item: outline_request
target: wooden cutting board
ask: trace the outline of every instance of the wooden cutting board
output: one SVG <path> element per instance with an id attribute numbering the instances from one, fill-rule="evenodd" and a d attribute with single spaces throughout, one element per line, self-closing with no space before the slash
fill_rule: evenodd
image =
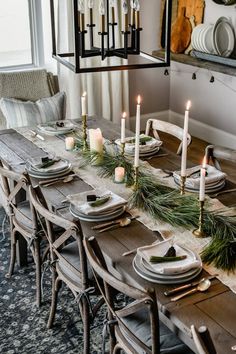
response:
<path id="1" fill-rule="evenodd" d="M 179 11 L 182 7 L 185 7 L 186 9 L 186 17 L 191 18 L 189 17 L 194 16 L 195 20 L 195 25 L 201 24 L 203 21 L 204 12 L 205 6 L 205 0 L 179 0 L 178 3 L 178 7 Z"/>
<path id="2" fill-rule="evenodd" d="M 192 27 L 190 22 L 188 18 L 185 15 L 186 11 L 186 7 L 181 7 L 180 9 L 179 7 L 178 15 L 176 20 L 173 24 L 171 30 L 171 51 L 174 53 L 183 53 L 187 47 L 188 47 L 191 40 Z"/>

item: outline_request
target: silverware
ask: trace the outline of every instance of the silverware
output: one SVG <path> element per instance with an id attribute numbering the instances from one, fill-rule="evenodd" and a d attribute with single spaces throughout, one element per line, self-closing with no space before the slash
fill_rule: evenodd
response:
<path id="1" fill-rule="evenodd" d="M 206 277 L 202 278 L 198 281 L 197 281 L 183 285 L 179 287 L 175 288 L 171 290 L 165 291 L 164 294 L 165 296 L 169 296 L 175 294 L 175 293 L 180 291 L 183 290 L 187 289 L 191 287 L 195 287 L 195 286 L 199 285 L 199 283 L 207 279 L 210 280 L 211 280 L 218 276 L 218 274 L 216 274 Z"/>
<path id="2" fill-rule="evenodd" d="M 214 198 L 220 195 L 236 191 L 236 188 L 231 188 L 233 189 L 223 190 L 225 191 L 220 191 L 212 195 L 211 194 L 211 198 Z"/>
<path id="3" fill-rule="evenodd" d="M 177 296 L 173 298 L 171 298 L 172 303 L 173 302 L 177 301 L 182 298 L 195 293 L 198 292 L 204 292 L 208 290 L 211 285 L 211 281 L 208 279 L 203 279 L 198 285 L 198 286 L 192 289 Z"/>
<path id="4" fill-rule="evenodd" d="M 29 130 L 29 131 L 32 135 L 33 139 L 35 137 L 39 139 L 40 140 L 44 141 L 45 139 L 45 138 L 36 132 L 32 130 Z"/>
<path id="5" fill-rule="evenodd" d="M 68 182 L 73 179 L 76 175 L 77 174 L 69 174 L 71 175 L 64 176 L 57 178 L 47 179 L 49 180 L 40 181 L 39 184 L 40 186 L 44 186 L 45 187 L 55 183 L 58 181 L 65 180 L 66 178 L 69 179 Z M 69 178 L 70 176 L 70 180 Z"/>
<path id="6" fill-rule="evenodd" d="M 231 347 L 232 352 L 233 351 L 236 351 L 236 345 L 235 345 Z"/>
<path id="7" fill-rule="evenodd" d="M 106 228 L 105 227 L 120 223 L 121 221 L 125 219 L 126 218 L 122 218 L 115 220 L 105 223 L 101 224 L 91 227 L 92 230 L 98 230 L 102 228 Z M 133 216 L 128 218 L 130 219 L 131 220 L 138 218 L 140 216 Z"/>
<path id="8" fill-rule="evenodd" d="M 101 233 L 106 231 L 111 230 L 122 227 L 126 227 L 133 221 L 129 218 L 125 218 L 121 220 L 118 224 L 112 225 L 103 229 L 102 229 L 97 232 Z"/>

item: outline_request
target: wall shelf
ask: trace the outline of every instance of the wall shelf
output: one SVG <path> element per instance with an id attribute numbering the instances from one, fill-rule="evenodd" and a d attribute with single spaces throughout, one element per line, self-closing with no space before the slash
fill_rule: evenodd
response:
<path id="1" fill-rule="evenodd" d="M 171 53 L 171 60 L 180 63 L 193 66 L 204 69 L 221 73 L 232 76 L 236 76 L 236 68 L 222 64 L 217 63 L 210 61 L 200 59 L 184 54 L 177 54 Z M 159 57 L 163 57 L 164 53 L 162 50 L 156 50 L 158 51 L 153 51 L 153 56 Z"/>

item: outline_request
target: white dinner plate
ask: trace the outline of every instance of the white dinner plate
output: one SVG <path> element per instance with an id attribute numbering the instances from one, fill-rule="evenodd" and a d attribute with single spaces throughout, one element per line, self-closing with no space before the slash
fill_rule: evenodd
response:
<path id="1" fill-rule="evenodd" d="M 74 124 L 72 122 L 65 120 L 60 120 L 62 121 L 51 122 L 40 124 L 37 127 L 39 132 L 51 136 L 64 134 L 72 132 L 75 128 Z M 57 122 L 58 124 L 63 123 L 64 125 L 63 127 L 57 126 Z"/>
<path id="2" fill-rule="evenodd" d="M 40 179 L 50 179 L 64 176 L 68 174 L 71 170 L 71 166 L 68 166 L 66 169 L 60 172 L 51 174 L 46 173 L 44 174 L 39 174 L 34 171 L 30 170 L 28 170 L 28 174 L 32 177 Z"/>
<path id="3" fill-rule="evenodd" d="M 28 162 L 26 167 L 31 170 L 31 171 L 40 175 L 41 174 L 45 175 L 46 174 L 52 174 L 59 173 L 67 169 L 70 165 L 71 164 L 67 161 L 69 160 L 61 159 L 58 161 L 57 161 L 52 165 L 48 167 L 44 168 L 37 168 L 32 164 L 31 166 L 30 162 Z M 39 163 L 40 165 L 40 162 Z"/>
<path id="4" fill-rule="evenodd" d="M 218 55 L 225 57 L 229 57 L 233 51 L 235 43 L 235 37 L 234 30 L 229 20 L 225 17 L 220 17 L 217 21 L 214 27 L 213 32 L 214 42 Z"/>
<path id="5" fill-rule="evenodd" d="M 112 220 L 120 216 L 125 212 L 126 208 L 127 207 L 123 207 L 119 209 L 114 213 L 111 215 L 107 215 L 99 216 L 88 217 L 87 215 L 83 215 L 83 216 L 77 214 L 75 210 L 70 206 L 70 211 L 71 213 L 74 217 L 79 219 L 83 221 L 91 222 L 95 222 L 102 221 L 100 222 Z"/>
<path id="6" fill-rule="evenodd" d="M 180 278 L 181 277 L 167 276 L 163 277 L 159 276 L 154 276 L 145 269 L 141 263 L 139 259 L 137 262 L 137 255 L 136 255 L 133 261 L 133 267 L 136 273 L 144 279 L 154 283 L 165 284 L 178 284 L 190 281 L 196 277 L 201 273 L 202 269 L 203 268 L 196 268 L 196 272 L 189 276 Z"/>
<path id="7" fill-rule="evenodd" d="M 222 182 L 217 184 L 217 185 L 211 187 L 207 187 L 207 184 L 205 189 L 206 193 L 213 193 L 218 191 L 222 189 L 223 188 L 224 188 L 226 182 L 224 179 Z M 196 189 L 188 187 L 189 186 L 185 185 L 185 190 L 191 192 L 195 193 L 199 193 L 199 188 Z M 178 180 L 174 179 L 174 180 L 178 187 L 179 185 L 180 187 L 180 184 Z"/>

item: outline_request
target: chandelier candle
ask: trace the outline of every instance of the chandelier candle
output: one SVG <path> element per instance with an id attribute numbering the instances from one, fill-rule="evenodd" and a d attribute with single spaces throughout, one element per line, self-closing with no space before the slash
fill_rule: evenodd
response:
<path id="1" fill-rule="evenodd" d="M 115 5 L 114 0 L 110 0 L 109 3 L 109 5 L 111 9 L 112 25 L 113 24 L 115 23 Z"/>
<path id="2" fill-rule="evenodd" d="M 123 0 L 122 9 L 123 7 L 124 21 L 124 26 L 123 30 L 124 32 L 128 32 L 128 9 L 127 0 Z"/>
<path id="3" fill-rule="evenodd" d="M 94 25 L 93 24 L 93 12 L 94 0 L 88 0 L 88 5 L 90 17 L 90 26 Z"/>
<path id="4" fill-rule="evenodd" d="M 184 128 L 182 144 L 182 148 L 181 165 L 181 195 L 183 195 L 185 191 L 186 172 L 187 156 L 188 138 L 188 133 L 189 115 L 189 110 L 191 106 L 191 102 L 189 101 L 188 101 L 186 106 L 184 124 Z"/>
<path id="5" fill-rule="evenodd" d="M 85 23 L 84 14 L 85 10 L 84 5 L 84 0 L 78 0 L 78 9 L 80 13 L 80 30 L 82 33 L 85 29 Z"/>
<path id="6" fill-rule="evenodd" d="M 100 0 L 99 12 L 101 16 L 101 33 L 104 33 L 105 31 L 105 5 L 104 0 Z"/>
<path id="7" fill-rule="evenodd" d="M 130 0 L 131 14 L 131 26 L 135 27 L 135 0 Z"/>
<path id="8" fill-rule="evenodd" d="M 135 24 L 137 29 L 141 28 L 140 27 L 140 4 L 138 0 L 136 0 L 135 9 L 136 10 L 135 15 Z"/>
<path id="9" fill-rule="evenodd" d="M 125 111 L 122 115 L 121 124 L 121 142 L 122 152 L 122 156 L 124 156 L 125 148 L 125 131 L 126 119 L 127 115 Z"/>

